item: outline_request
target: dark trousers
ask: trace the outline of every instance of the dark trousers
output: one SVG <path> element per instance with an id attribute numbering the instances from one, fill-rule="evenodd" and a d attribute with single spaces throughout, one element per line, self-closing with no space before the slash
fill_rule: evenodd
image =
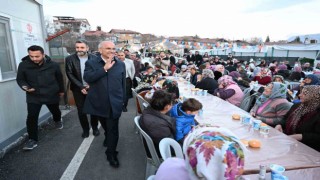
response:
<path id="1" fill-rule="evenodd" d="M 78 115 L 81 126 L 84 132 L 89 132 L 90 128 L 88 121 L 87 114 L 83 113 L 83 108 L 86 96 L 87 95 L 82 94 L 80 90 L 74 90 L 72 91 L 73 93 L 74 99 L 77 107 Z M 92 116 L 91 114 L 90 119 L 91 128 L 94 130 L 98 129 L 98 120 L 96 116 Z"/>
<path id="2" fill-rule="evenodd" d="M 27 103 L 27 110 L 28 112 L 26 124 L 27 126 L 27 130 L 29 137 L 29 139 L 34 139 L 32 140 L 38 141 L 38 119 L 42 104 Z M 61 112 L 59 108 L 59 104 L 58 103 L 56 104 L 46 104 L 47 107 L 53 116 L 53 120 L 56 122 L 62 121 L 61 120 Z"/>
<path id="3" fill-rule="evenodd" d="M 102 127 L 104 128 L 105 132 L 105 136 L 107 144 L 106 156 L 107 155 L 115 155 L 116 150 L 118 142 L 119 136 L 119 118 L 114 118 L 116 119 L 111 118 L 99 117 L 98 118 L 100 121 Z M 113 116 L 108 116 L 111 117 Z"/>
<path id="4" fill-rule="evenodd" d="M 124 105 L 122 106 L 127 107 L 129 99 L 133 97 L 132 95 L 132 91 L 131 89 L 133 86 L 133 82 L 129 77 L 127 78 L 126 79 L 126 100 L 125 98 Z"/>

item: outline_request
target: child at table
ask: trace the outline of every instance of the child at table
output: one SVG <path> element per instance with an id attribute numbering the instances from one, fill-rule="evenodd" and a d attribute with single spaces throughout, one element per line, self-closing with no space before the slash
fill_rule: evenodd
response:
<path id="1" fill-rule="evenodd" d="M 182 103 L 177 103 L 179 104 L 174 105 L 170 111 L 170 116 L 175 118 L 176 120 L 176 129 L 175 140 L 182 144 L 183 142 L 184 137 L 189 133 L 192 127 L 196 125 L 194 118 L 200 109 L 202 109 L 202 104 L 197 100 L 193 98 L 188 99 Z"/>

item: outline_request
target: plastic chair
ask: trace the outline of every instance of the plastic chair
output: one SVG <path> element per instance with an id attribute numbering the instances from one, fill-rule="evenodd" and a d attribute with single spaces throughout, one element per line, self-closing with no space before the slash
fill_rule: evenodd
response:
<path id="1" fill-rule="evenodd" d="M 289 82 L 288 89 L 292 90 L 301 85 L 300 84 L 299 82 L 298 82 Z"/>
<path id="2" fill-rule="evenodd" d="M 178 158 L 184 159 L 183 152 L 182 154 L 182 149 L 179 143 L 173 139 L 169 138 L 165 138 L 161 140 L 159 145 L 160 153 L 162 157 L 163 160 L 167 160 L 165 159 L 172 157 L 171 154 L 171 147 L 173 148 L 176 156 Z"/>
<path id="3" fill-rule="evenodd" d="M 139 124 L 140 116 L 136 116 L 134 119 L 136 125 L 139 130 L 140 134 L 140 137 L 143 144 L 143 138 L 146 142 L 147 146 L 152 158 L 150 159 L 147 155 L 147 153 L 146 152 L 147 163 L 145 175 L 146 179 L 151 175 L 155 174 L 157 169 L 158 169 L 161 163 L 160 159 L 158 156 L 152 140 L 149 135 L 145 133 L 142 129 Z"/>
<path id="4" fill-rule="evenodd" d="M 149 105 L 149 104 L 141 95 L 137 94 L 137 97 L 140 108 L 143 113 L 143 110 L 147 108 Z"/>
<path id="5" fill-rule="evenodd" d="M 147 180 L 154 180 L 155 179 L 155 175 L 150 175 L 152 176 L 149 176 Z"/>
<path id="6" fill-rule="evenodd" d="M 133 98 L 135 102 L 136 116 L 139 114 L 138 111 L 138 105 L 139 107 L 138 103 L 137 96 L 138 95 L 136 91 L 132 88 L 131 89 L 133 97 Z"/>

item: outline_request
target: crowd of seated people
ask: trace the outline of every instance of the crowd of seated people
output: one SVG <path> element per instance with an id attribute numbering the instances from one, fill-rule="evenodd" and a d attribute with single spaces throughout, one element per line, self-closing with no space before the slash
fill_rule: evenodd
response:
<path id="1" fill-rule="evenodd" d="M 187 137 L 197 123 L 194 118 L 198 111 L 203 108 L 201 103 L 195 99 L 185 99 L 184 102 L 179 101 L 179 92 L 178 83 L 174 80 L 166 79 L 166 76 L 177 76 L 184 79 L 199 89 L 208 90 L 208 93 L 218 97 L 234 105 L 239 107 L 245 96 L 244 91 L 248 89 L 252 89 L 255 85 L 259 85 L 258 95 L 248 112 L 255 118 L 289 135 L 307 145 L 319 151 L 320 128 L 319 115 L 320 109 L 319 79 L 316 73 L 317 69 L 313 70 L 313 74 L 309 71 L 312 69 L 309 64 L 303 65 L 297 63 L 291 67 L 287 62 L 280 62 L 274 61 L 269 64 L 264 60 L 257 61 L 251 60 L 248 62 L 232 58 L 224 60 L 218 57 L 213 57 L 206 54 L 201 60 L 199 52 L 196 55 L 189 53 L 185 60 L 181 58 L 173 61 L 172 56 L 166 56 L 162 54 L 155 58 L 154 64 L 150 64 L 139 76 L 140 80 L 136 89 L 137 92 L 145 90 L 145 97 L 150 102 L 150 106 L 142 112 L 140 123 L 142 129 L 152 138 L 158 153 L 159 153 L 158 145 L 162 138 L 168 137 L 176 140 L 181 144 L 185 143 Z M 295 81 L 300 81 L 300 85 L 296 87 L 298 89 L 289 89 L 289 84 Z M 295 91 L 298 91 L 297 96 L 292 96 Z M 165 60 L 169 63 L 162 64 Z"/>

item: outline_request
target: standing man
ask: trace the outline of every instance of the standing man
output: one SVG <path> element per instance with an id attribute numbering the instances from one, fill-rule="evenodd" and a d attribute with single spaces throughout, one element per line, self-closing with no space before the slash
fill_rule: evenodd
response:
<path id="1" fill-rule="evenodd" d="M 121 61 L 114 57 L 115 51 L 115 44 L 109 41 L 103 41 L 98 46 L 101 56 L 86 62 L 85 66 L 84 79 L 90 86 L 84 106 L 84 112 L 89 114 L 98 116 L 101 124 L 105 130 L 107 150 L 105 152 L 110 165 L 115 168 L 119 167 L 119 162 L 117 158 L 117 153 L 116 149 L 119 137 L 119 129 L 118 127 L 123 105 L 126 98 L 125 95 L 126 91 L 125 90 L 126 73 L 125 64 Z"/>
<path id="2" fill-rule="evenodd" d="M 83 113 L 83 106 L 90 86 L 83 80 L 83 77 L 85 66 L 86 61 L 91 60 L 97 56 L 88 53 L 89 49 L 87 42 L 83 40 L 79 40 L 75 42 L 76 53 L 73 54 L 66 57 L 65 64 L 66 75 L 71 83 L 70 88 L 73 94 L 74 99 L 77 107 L 78 115 L 82 129 L 83 129 L 82 137 L 85 138 L 89 137 L 89 131 L 90 129 L 88 121 L 87 114 Z M 91 115 L 91 127 L 93 131 L 93 136 L 98 136 L 100 133 L 98 129 L 98 121 L 97 116 Z"/>
<path id="3" fill-rule="evenodd" d="M 203 64 L 203 59 L 202 55 L 199 54 L 199 51 L 195 51 L 195 63 L 197 66 L 198 67 Z"/>
<path id="4" fill-rule="evenodd" d="M 188 64 L 190 64 L 190 62 L 193 62 L 194 64 L 195 58 L 195 57 L 190 50 L 189 54 L 186 59 L 187 59 Z"/>
<path id="5" fill-rule="evenodd" d="M 124 50 L 125 56 L 125 58 L 130 59 L 130 51 L 127 49 Z"/>
<path id="6" fill-rule="evenodd" d="M 133 61 L 126 58 L 125 57 L 125 53 L 121 51 L 118 52 L 118 57 L 121 61 L 125 63 L 126 71 L 126 98 L 123 107 L 123 112 L 127 112 L 127 108 L 128 100 L 133 97 L 131 88 L 133 87 L 133 80 L 135 73 L 135 67 Z"/>
<path id="7" fill-rule="evenodd" d="M 168 71 L 168 68 L 170 64 L 169 58 L 167 58 L 165 52 L 163 51 L 161 51 L 159 55 L 159 58 L 156 59 L 155 62 L 156 65 L 160 65 L 162 69 Z"/>
<path id="8" fill-rule="evenodd" d="M 44 49 L 39 46 L 33 45 L 28 48 L 28 56 L 24 57 L 19 65 L 16 80 L 18 84 L 26 93 L 27 109 L 28 113 L 26 123 L 29 139 L 23 148 L 25 150 L 31 150 L 37 147 L 38 137 L 38 119 L 41 108 L 44 103 L 53 115 L 54 124 L 55 128 L 62 129 L 63 127 L 61 116 L 61 112 L 59 108 L 59 103 L 60 97 L 64 95 L 64 86 L 63 77 L 59 65 L 51 60 L 50 57 L 44 54 Z"/>
<path id="9" fill-rule="evenodd" d="M 136 53 L 131 53 L 130 56 L 130 58 L 133 62 L 135 68 L 135 72 L 133 82 L 133 86 L 135 89 L 138 85 L 138 81 L 134 78 L 136 77 L 139 77 L 140 76 L 141 64 L 142 66 L 140 59 L 138 58 Z"/>

